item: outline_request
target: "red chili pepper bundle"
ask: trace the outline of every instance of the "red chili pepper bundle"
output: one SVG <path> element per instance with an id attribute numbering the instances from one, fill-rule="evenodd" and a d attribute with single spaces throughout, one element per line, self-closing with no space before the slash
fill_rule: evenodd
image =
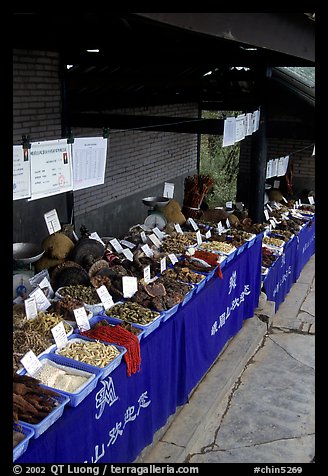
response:
<path id="1" fill-rule="evenodd" d="M 127 366 L 127 375 L 130 376 L 140 370 L 141 357 L 140 352 L 140 345 L 138 337 L 129 331 L 118 325 L 114 326 L 99 326 L 93 329 L 82 332 L 81 334 L 90 338 L 104 341 L 123 346 L 128 350 L 123 356 Z"/>

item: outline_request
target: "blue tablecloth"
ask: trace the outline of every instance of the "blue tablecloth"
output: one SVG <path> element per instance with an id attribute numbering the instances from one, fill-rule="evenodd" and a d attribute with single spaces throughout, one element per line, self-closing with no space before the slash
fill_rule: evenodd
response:
<path id="1" fill-rule="evenodd" d="M 240 330 L 244 319 L 252 317 L 258 304 L 261 282 L 260 278 L 261 262 L 261 241 L 257 241 L 251 248 L 246 249 L 223 268 L 223 280 L 215 275 L 198 294 L 194 295 L 191 300 L 174 315 L 162 324 L 152 333 L 141 341 L 141 371 L 128 378 L 126 374 L 126 366 L 124 361 L 107 377 L 99 382 L 94 391 L 76 408 L 66 407 L 62 417 L 42 435 L 36 440 L 30 440 L 28 449 L 15 463 L 93 463 L 97 462 L 130 463 L 134 461 L 142 450 L 152 442 L 154 433 L 164 425 L 171 414 L 175 413 L 177 407 L 187 402 L 190 393 L 216 359 L 226 342 Z"/>
<path id="2" fill-rule="evenodd" d="M 315 217 L 305 224 L 297 237 L 298 238 L 297 245 L 298 248 L 297 253 L 297 259 L 295 271 L 295 282 L 298 278 L 303 268 L 312 255 L 315 253 Z"/>

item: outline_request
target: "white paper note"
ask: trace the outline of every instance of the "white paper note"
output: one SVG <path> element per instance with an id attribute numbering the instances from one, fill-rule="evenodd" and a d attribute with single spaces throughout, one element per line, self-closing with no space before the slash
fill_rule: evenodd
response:
<path id="1" fill-rule="evenodd" d="M 29 374 L 32 376 L 38 371 L 41 369 L 42 365 L 40 361 L 32 350 L 30 350 L 25 354 L 21 360 L 20 360 L 27 372 Z"/>
<path id="2" fill-rule="evenodd" d="M 188 221 L 194 230 L 195 231 L 197 231 L 199 227 L 198 226 L 195 221 L 191 218 L 189 218 Z"/>
<path id="3" fill-rule="evenodd" d="M 78 329 L 83 332 L 83 331 L 90 330 L 90 325 L 86 310 L 83 306 L 79 308 L 73 310 L 73 311 Z"/>
<path id="4" fill-rule="evenodd" d="M 113 298 L 112 297 L 105 285 L 103 285 L 96 289 L 96 290 L 99 297 L 105 309 L 106 310 L 114 306 Z"/>
<path id="5" fill-rule="evenodd" d="M 197 244 L 200 245 L 202 244 L 202 238 L 200 230 L 199 229 L 196 233 Z"/>
<path id="6" fill-rule="evenodd" d="M 138 286 L 137 277 L 123 276 L 122 279 L 123 295 L 125 298 L 129 298 L 133 296 L 137 291 L 138 290 Z"/>
<path id="7" fill-rule="evenodd" d="M 14 145 L 13 148 L 13 200 L 28 198 L 30 197 L 31 193 L 30 160 L 30 153 L 29 149 L 25 149 L 20 145 Z"/>
<path id="8" fill-rule="evenodd" d="M 308 199 L 310 204 L 313 205 L 314 203 L 314 197 L 313 196 L 309 196 Z"/>
<path id="9" fill-rule="evenodd" d="M 119 242 L 115 237 L 114 239 L 110 240 L 110 243 L 115 250 L 119 253 L 120 253 L 124 250 L 123 249 L 120 243 Z"/>
<path id="10" fill-rule="evenodd" d="M 52 334 L 55 341 L 55 343 L 58 349 L 62 349 L 61 348 L 66 346 L 68 341 L 63 321 L 54 326 L 51 330 Z"/>
<path id="11" fill-rule="evenodd" d="M 267 210 L 264 210 L 264 214 L 267 221 L 269 220 L 269 214 Z"/>
<path id="12" fill-rule="evenodd" d="M 163 196 L 167 198 L 173 199 L 174 193 L 174 183 L 169 183 L 165 182 L 164 187 L 164 189 Z"/>
<path id="13" fill-rule="evenodd" d="M 103 184 L 105 179 L 106 159 L 107 155 L 108 139 L 100 137 L 90 137 L 86 138 L 75 138 L 73 146 L 73 191 L 102 184 Z"/>
<path id="14" fill-rule="evenodd" d="M 132 262 L 134 260 L 134 256 L 130 249 L 128 248 L 124 248 L 126 249 L 122 249 L 124 250 L 122 251 L 124 255 L 128 260 Z"/>
<path id="15" fill-rule="evenodd" d="M 206 239 L 209 239 L 211 236 L 211 230 L 208 230 L 205 234 Z"/>
<path id="16" fill-rule="evenodd" d="M 168 255 L 168 256 L 170 260 L 173 265 L 177 262 L 178 262 L 178 260 L 175 254 L 173 253 L 169 254 Z"/>
<path id="17" fill-rule="evenodd" d="M 56 232 L 61 230 L 61 226 L 60 223 L 56 209 L 54 209 L 44 214 L 44 218 L 50 235 Z"/>
<path id="18" fill-rule="evenodd" d="M 36 302 L 34 297 L 32 297 L 24 300 L 25 310 L 26 317 L 28 320 L 37 317 L 37 313 L 38 314 Z"/>
<path id="19" fill-rule="evenodd" d="M 160 261 L 160 272 L 162 273 L 166 270 L 167 266 L 166 261 L 166 257 L 163 257 Z"/>
<path id="20" fill-rule="evenodd" d="M 136 245 L 127 240 L 120 240 L 121 244 L 131 249 L 133 249 Z"/>
<path id="21" fill-rule="evenodd" d="M 179 233 L 183 234 L 183 232 L 181 228 L 180 224 L 174 224 L 175 229 L 177 233 Z"/>
<path id="22" fill-rule="evenodd" d="M 141 247 L 141 248 L 146 255 L 146 256 L 151 257 L 153 257 L 153 252 L 148 245 L 149 244 L 146 244 Z"/>
<path id="23" fill-rule="evenodd" d="M 36 289 L 32 291 L 29 295 L 29 297 L 33 297 L 35 298 L 38 311 L 44 311 L 48 309 L 51 305 L 50 301 L 47 298 L 39 286 Z"/>
<path id="24" fill-rule="evenodd" d="M 160 241 L 154 233 L 153 233 L 149 235 L 149 238 L 156 247 L 159 248 L 161 247 L 161 243 Z"/>
<path id="25" fill-rule="evenodd" d="M 244 139 L 246 134 L 246 121 L 245 114 L 240 114 L 242 115 L 238 115 L 235 122 L 235 142 L 238 142 Z"/>
<path id="26" fill-rule="evenodd" d="M 151 274 L 150 265 L 146 266 L 143 270 L 143 277 L 145 282 L 148 283 L 150 282 L 151 278 Z"/>
<path id="27" fill-rule="evenodd" d="M 234 144 L 235 142 L 235 128 L 236 122 L 235 117 L 229 117 L 224 120 L 224 127 L 223 140 L 222 147 L 230 146 Z"/>
<path id="28" fill-rule="evenodd" d="M 158 227 L 154 227 L 156 228 L 153 228 L 153 231 L 155 235 L 156 235 L 159 240 L 163 240 L 164 236 L 164 234 L 160 229 L 159 231 Z"/>
<path id="29" fill-rule="evenodd" d="M 104 246 L 105 246 L 105 244 L 98 234 L 97 232 L 94 232 L 89 235 L 89 239 L 93 239 L 99 242 Z"/>

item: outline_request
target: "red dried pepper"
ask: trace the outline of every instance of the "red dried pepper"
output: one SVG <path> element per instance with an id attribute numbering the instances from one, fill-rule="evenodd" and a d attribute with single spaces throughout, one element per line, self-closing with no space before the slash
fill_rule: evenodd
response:
<path id="1" fill-rule="evenodd" d="M 123 356 L 127 366 L 127 375 L 130 376 L 140 370 L 141 357 L 140 352 L 140 345 L 138 337 L 126 329 L 119 325 L 114 326 L 101 326 L 82 332 L 81 334 L 90 338 L 115 344 L 125 347 L 128 351 Z"/>

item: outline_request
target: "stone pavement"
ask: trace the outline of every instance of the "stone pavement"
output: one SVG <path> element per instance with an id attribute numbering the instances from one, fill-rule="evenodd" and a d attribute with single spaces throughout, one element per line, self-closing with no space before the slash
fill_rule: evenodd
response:
<path id="1" fill-rule="evenodd" d="M 163 429 L 159 430 L 155 436 L 153 444 L 146 448 L 135 462 L 142 463 L 306 463 L 314 461 L 315 441 L 314 413 L 315 391 L 315 309 L 315 258 L 313 255 L 275 315 L 273 309 L 273 303 L 268 302 L 262 312 L 270 317 L 268 325 L 257 318 L 258 311 L 252 319 L 246 320 L 241 330 L 229 343 L 193 393 L 188 403 L 179 409 Z"/>

